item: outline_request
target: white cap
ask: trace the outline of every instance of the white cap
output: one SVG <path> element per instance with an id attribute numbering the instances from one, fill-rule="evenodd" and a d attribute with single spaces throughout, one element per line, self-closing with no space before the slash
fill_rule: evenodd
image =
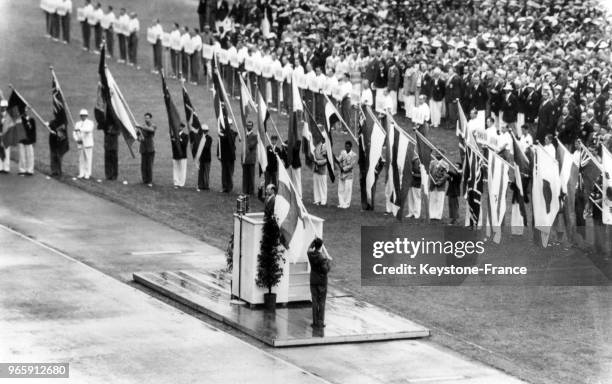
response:
<path id="1" fill-rule="evenodd" d="M 88 111 L 85 109 L 81 109 L 79 115 L 82 116 L 88 116 Z"/>
<path id="2" fill-rule="evenodd" d="M 5 99 L 4 99 L 0 101 L 0 107 L 8 107 L 8 101 Z"/>

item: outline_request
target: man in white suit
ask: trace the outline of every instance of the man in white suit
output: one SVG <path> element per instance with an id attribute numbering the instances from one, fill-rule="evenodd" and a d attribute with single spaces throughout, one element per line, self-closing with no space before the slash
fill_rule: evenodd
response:
<path id="1" fill-rule="evenodd" d="M 79 173 L 78 178 L 89 179 L 91 175 L 92 165 L 92 160 L 94 140 L 93 136 L 94 128 L 94 124 L 92 120 L 88 119 L 88 112 L 85 108 L 80 111 L 80 120 L 75 125 L 73 133 L 73 137 L 77 144 L 79 153 Z"/>

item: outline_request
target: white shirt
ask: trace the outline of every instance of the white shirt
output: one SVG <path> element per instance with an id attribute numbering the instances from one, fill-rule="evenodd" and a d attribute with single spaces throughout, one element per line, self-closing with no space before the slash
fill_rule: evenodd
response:
<path id="1" fill-rule="evenodd" d="M 72 1 L 70 0 L 65 0 L 63 1 L 59 1 L 57 5 L 57 11 L 58 15 L 63 16 L 67 15 L 67 14 L 72 12 Z"/>
<path id="2" fill-rule="evenodd" d="M 179 30 L 175 28 L 170 34 L 170 47 L 172 50 L 179 51 L 181 50 L 181 35 Z"/>
<path id="3" fill-rule="evenodd" d="M 189 54 L 193 53 L 192 45 L 191 42 L 191 38 L 190 34 L 186 32 L 187 33 L 182 34 L 181 38 L 180 39 L 181 50 L 185 50 L 185 53 Z"/>
<path id="4" fill-rule="evenodd" d="M 338 101 L 339 101 L 343 100 L 346 96 L 350 98 L 353 91 L 352 83 L 349 81 L 342 81 L 338 83 L 336 97 Z"/>
<path id="5" fill-rule="evenodd" d="M 423 124 L 428 121 L 430 120 L 430 110 L 428 106 L 425 102 L 424 102 L 419 105 L 417 105 L 413 111 L 412 120 L 414 124 Z"/>
<path id="6" fill-rule="evenodd" d="M 104 14 L 100 22 L 103 29 L 107 29 L 114 28 L 114 24 L 115 24 L 117 20 L 115 15 L 112 11 L 105 14 Z"/>
<path id="7" fill-rule="evenodd" d="M 238 59 L 238 54 L 237 50 L 235 46 L 231 46 L 227 49 L 228 61 L 230 65 L 230 66 L 234 68 L 238 68 L 239 64 Z"/>
<path id="8" fill-rule="evenodd" d="M 122 35 L 129 36 L 129 31 L 130 17 L 126 14 L 119 16 L 116 27 L 118 27 L 117 29 L 117 33 L 121 33 Z"/>
<path id="9" fill-rule="evenodd" d="M 338 85 L 338 81 L 336 77 L 334 76 L 330 77 L 326 76 L 325 77 L 323 85 L 323 93 L 324 93 L 329 96 L 333 96 L 335 90 L 337 89 Z"/>
<path id="10" fill-rule="evenodd" d="M 530 133 L 526 132 L 524 132 L 523 136 L 519 138 L 518 142 L 518 146 L 523 153 L 526 153 L 527 149 L 531 146 L 533 145 L 533 139 Z"/>
<path id="11" fill-rule="evenodd" d="M 195 34 L 191 39 L 192 49 L 193 47 L 194 52 L 196 52 L 202 49 L 202 40 L 199 34 Z"/>
<path id="12" fill-rule="evenodd" d="M 281 63 L 278 59 L 274 59 L 276 60 L 273 60 L 271 66 L 271 70 L 273 74 L 274 79 L 278 82 L 282 82 L 283 80 L 283 68 Z"/>
<path id="13" fill-rule="evenodd" d="M 468 135 L 472 134 L 477 144 L 482 145 L 487 145 L 487 139 L 486 130 L 482 129 L 481 122 L 477 119 L 473 119 L 468 121 L 467 126 L 467 131 Z"/>
<path id="14" fill-rule="evenodd" d="M 84 14 L 88 23 L 88 24 L 93 25 L 97 24 L 97 20 L 95 20 L 95 13 L 94 15 L 95 10 L 93 6 L 91 4 L 87 4 L 83 9 Z"/>
<path id="15" fill-rule="evenodd" d="M 270 55 L 266 55 L 262 58 L 261 63 L 261 68 L 262 76 L 269 79 L 273 77 L 272 64 L 272 59 Z"/>
<path id="16" fill-rule="evenodd" d="M 75 125 L 73 133 L 73 137 L 75 141 L 82 141 L 82 146 L 86 148 L 93 147 L 94 143 L 93 138 L 94 125 L 93 121 L 89 119 L 84 119 L 86 120 L 81 120 L 75 123 Z"/>
<path id="17" fill-rule="evenodd" d="M 502 132 L 500 136 L 498 144 L 499 144 L 498 152 L 504 150 L 508 150 L 510 154 L 513 154 L 513 142 L 511 134 L 508 132 Z"/>
<path id="18" fill-rule="evenodd" d="M 244 65 L 245 71 L 250 72 L 254 72 L 254 64 L 252 55 L 247 54 L 245 57 L 244 61 Z"/>
<path id="19" fill-rule="evenodd" d="M 373 95 L 371 89 L 367 88 L 366 88 L 362 90 L 362 91 L 360 99 L 360 103 L 365 105 L 372 106 L 373 104 Z M 414 121 L 414 114 L 413 116 L 413 123 Z"/>
<path id="20" fill-rule="evenodd" d="M 244 63 L 248 54 L 248 48 L 245 46 L 244 46 L 237 50 L 237 56 L 238 64 L 240 65 Z"/>
<path id="21" fill-rule="evenodd" d="M 486 129 L 487 142 L 487 146 L 492 150 L 496 152 L 500 150 L 502 144 L 501 133 L 502 132 L 498 132 L 497 128 L 494 125 Z"/>
<path id="22" fill-rule="evenodd" d="M 306 89 L 307 87 L 306 83 L 306 79 L 303 67 L 301 65 L 297 64 L 297 65 L 293 71 L 292 76 L 292 81 L 296 82 L 296 86 L 301 89 Z"/>
<path id="23" fill-rule="evenodd" d="M 288 82 L 286 83 L 291 84 L 292 82 L 293 72 L 294 72 L 292 67 L 290 63 L 287 63 L 282 69 L 282 73 L 283 81 Z"/>
<path id="24" fill-rule="evenodd" d="M 259 51 L 255 51 L 251 56 L 252 60 L 252 71 L 257 75 L 262 75 L 262 69 L 261 67 L 263 58 L 260 52 Z"/>
<path id="25" fill-rule="evenodd" d="M 138 33 L 140 30 L 140 24 L 138 19 L 136 18 L 130 18 L 129 22 L 128 27 L 129 34 Z"/>
<path id="26" fill-rule="evenodd" d="M 305 84 L 304 82 L 305 87 L 304 88 L 314 92 L 318 92 L 318 85 L 316 79 L 316 74 L 313 69 L 309 72 L 305 73 L 304 78 Z"/>

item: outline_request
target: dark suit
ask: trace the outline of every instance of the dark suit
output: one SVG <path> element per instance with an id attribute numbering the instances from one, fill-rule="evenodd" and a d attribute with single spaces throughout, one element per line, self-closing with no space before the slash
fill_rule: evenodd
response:
<path id="1" fill-rule="evenodd" d="M 141 170 L 142 180 L 144 184 L 148 184 L 152 183 L 153 177 L 153 168 L 155 153 L 154 138 L 156 127 L 155 125 L 152 125 L 141 130 L 142 134 L 139 151 L 141 155 Z M 149 130 L 146 129 L 153 129 Z"/>
<path id="2" fill-rule="evenodd" d="M 199 159 L 198 182 L 198 189 L 207 190 L 209 189 L 209 179 L 211 160 L 211 151 L 213 139 L 210 135 L 204 134 L 200 140 L 206 140 L 204 145 Z"/>
<path id="3" fill-rule="evenodd" d="M 508 96 L 508 94 L 503 96 L 501 108 L 502 112 L 502 120 L 506 123 L 517 123 L 518 105 L 518 98 L 512 90 Z"/>
<path id="4" fill-rule="evenodd" d="M 308 251 L 308 257 L 311 268 L 310 277 L 310 286 L 312 301 L 313 323 L 313 327 L 320 327 L 324 326 L 325 306 L 327 290 L 328 278 L 327 276 L 330 269 L 330 260 L 323 256 L 320 251 Z"/>
<path id="5" fill-rule="evenodd" d="M 245 150 L 243 166 L 243 194 L 253 195 L 255 192 L 255 166 L 257 159 L 257 146 L 258 142 L 257 135 L 254 131 L 252 131 L 246 135 Z"/>
<path id="6" fill-rule="evenodd" d="M 468 89 L 466 98 L 469 110 L 476 109 L 477 111 L 481 111 L 486 110 L 486 104 L 488 100 L 488 95 L 485 87 L 482 82 L 476 87 L 472 84 Z"/>
<path id="7" fill-rule="evenodd" d="M 113 125 L 107 127 L 104 131 L 104 139 L 105 161 L 105 175 L 107 180 L 116 180 L 118 176 L 118 138 L 119 132 Z"/>
<path id="8" fill-rule="evenodd" d="M 228 193 L 232 191 L 233 187 L 233 177 L 235 157 L 235 140 L 237 133 L 230 129 L 226 129 L 226 134 L 220 136 L 218 145 L 217 154 L 221 162 L 222 170 L 222 191 Z"/>
<path id="9" fill-rule="evenodd" d="M 268 163 L 267 167 L 265 171 L 265 185 L 271 184 L 278 185 L 278 168 L 279 166 L 276 154 L 277 155 L 282 156 L 282 152 L 281 148 L 268 145 L 266 148 L 267 163 Z"/>
<path id="10" fill-rule="evenodd" d="M 49 124 L 49 128 L 53 133 L 49 133 L 50 164 L 51 176 L 62 176 L 62 160 L 63 156 L 69 149 L 69 143 L 67 137 L 67 129 L 66 124 L 59 119 L 53 119 Z"/>
<path id="11" fill-rule="evenodd" d="M 457 123 L 458 119 L 458 108 L 457 99 L 461 100 L 463 97 L 464 88 L 465 86 L 462 78 L 457 74 L 453 74 L 447 81 L 445 92 L 446 92 L 447 111 L 448 113 L 449 124 L 451 128 L 455 127 Z M 469 111 L 464 111 L 465 115 L 469 115 Z"/>
<path id="12" fill-rule="evenodd" d="M 544 139 L 547 134 L 553 134 L 554 136 L 556 125 L 555 115 L 554 117 L 556 107 L 553 99 L 546 101 L 540 106 L 538 114 L 538 121 L 536 135 L 535 139 L 541 144 L 544 144 Z"/>

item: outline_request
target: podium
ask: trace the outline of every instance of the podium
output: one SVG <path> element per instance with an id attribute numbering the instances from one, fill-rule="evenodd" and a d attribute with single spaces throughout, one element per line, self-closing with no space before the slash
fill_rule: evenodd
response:
<path id="1" fill-rule="evenodd" d="M 263 212 L 242 214 L 234 214 L 234 227 L 233 262 L 231 292 L 232 296 L 242 300 L 252 305 L 263 304 L 263 295 L 268 292 L 266 288 L 261 288 L 256 285 L 257 269 L 257 258 L 260 251 L 264 214 Z M 283 274 L 278 285 L 273 288 L 272 292 L 277 294 L 276 303 L 287 303 L 311 300 L 309 282 L 310 269 L 307 256 L 307 248 L 315 237 L 315 231 L 322 236 L 324 219 L 310 215 L 304 218 L 306 225 L 302 227 L 297 227 L 294 239 L 303 239 L 303 241 L 292 241 L 290 249 L 285 252 L 285 263 L 283 267 Z"/>

